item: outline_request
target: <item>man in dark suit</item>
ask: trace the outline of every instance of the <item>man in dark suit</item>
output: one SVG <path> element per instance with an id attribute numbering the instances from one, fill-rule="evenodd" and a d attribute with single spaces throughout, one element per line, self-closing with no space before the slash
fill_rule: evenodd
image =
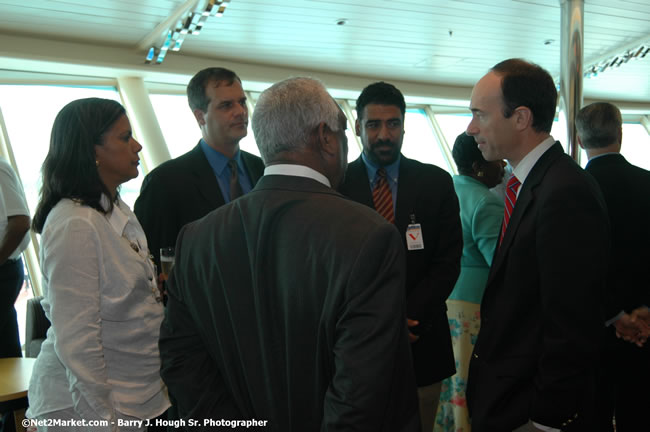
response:
<path id="1" fill-rule="evenodd" d="M 406 158 L 400 153 L 404 131 L 405 102 L 402 93 L 391 84 L 380 82 L 370 85 L 363 90 L 356 103 L 357 116 L 356 131 L 363 144 L 363 155 L 350 165 L 340 191 L 354 200 L 375 209 L 398 229 L 402 238 L 402 248 L 406 248 L 407 266 L 406 295 L 412 353 L 418 386 L 422 431 L 431 432 L 440 395 L 441 381 L 456 373 L 445 303 L 459 275 L 462 249 L 462 234 L 459 216 L 459 206 L 451 178 L 445 171 L 437 167 Z"/>
<path id="2" fill-rule="evenodd" d="M 161 247 L 173 247 L 182 226 L 203 216 L 240 195 L 249 192 L 263 173 L 263 163 L 259 157 L 239 150 L 239 141 L 247 135 L 248 113 L 245 94 L 239 78 L 232 71 L 221 68 L 208 68 L 197 73 L 191 80 L 187 88 L 188 101 L 202 133 L 202 138 L 195 148 L 179 157 L 164 163 L 150 172 L 144 179 L 140 194 L 134 206 L 134 211 L 146 234 L 149 247 L 160 270 L 159 252 Z"/>
<path id="3" fill-rule="evenodd" d="M 161 374 L 171 393 L 175 395 L 182 420 L 200 419 L 201 430 L 231 429 L 219 419 L 265 422 L 266 430 L 282 432 L 339 431 L 419 431 L 415 382 L 408 345 L 403 286 L 405 278 L 404 255 L 397 230 L 372 211 L 340 195 L 334 190 L 342 180 L 347 162 L 346 118 L 320 82 L 307 78 L 293 78 L 274 85 L 260 95 L 253 117 L 253 130 L 266 166 L 264 175 L 251 193 L 184 227 L 178 238 L 176 263 L 171 276 L 166 314 L 161 330 Z"/>
<path id="4" fill-rule="evenodd" d="M 570 158 L 550 135 L 558 95 L 552 77 L 543 68 L 520 59 L 510 59 L 497 64 L 475 85 L 471 98 L 472 119 L 466 131 L 474 138 L 487 161 L 507 159 L 514 169 L 506 191 L 506 210 L 499 244 L 494 258 L 481 305 L 481 327 L 471 360 L 468 384 L 468 399 L 473 432 L 512 431 L 592 431 L 595 413 L 595 378 L 601 338 L 603 331 L 602 298 L 609 254 L 608 223 L 605 204 L 595 181 Z"/>
<path id="5" fill-rule="evenodd" d="M 579 145 L 586 151 L 589 160 L 586 169 L 599 184 L 607 205 L 611 228 L 612 250 L 609 275 L 607 280 L 605 317 L 608 329 L 599 392 L 599 431 L 613 432 L 613 416 L 616 420 L 616 431 L 621 432 L 635 432 L 648 429 L 647 410 L 650 406 L 650 392 L 639 390 L 650 388 L 650 345 L 644 343 L 648 336 L 648 326 L 641 317 L 647 316 L 650 303 L 650 287 L 647 282 L 650 278 L 650 224 L 650 197 L 650 172 L 631 164 L 620 154 L 622 139 L 622 118 L 617 106 L 604 102 L 589 105 L 581 109 L 576 118 Z M 627 343 L 623 338 L 636 344 Z M 616 338 L 617 331 L 621 339 Z M 591 271 L 590 267 L 583 270 Z"/>

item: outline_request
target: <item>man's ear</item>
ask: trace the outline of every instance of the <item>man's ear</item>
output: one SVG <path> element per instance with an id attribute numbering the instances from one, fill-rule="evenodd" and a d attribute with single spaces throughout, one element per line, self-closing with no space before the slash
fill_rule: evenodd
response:
<path id="1" fill-rule="evenodd" d="M 205 114 L 201 109 L 197 108 L 193 110 L 193 114 L 199 125 L 200 126 L 201 126 L 205 125 L 205 121 L 204 116 Z"/>
<path id="2" fill-rule="evenodd" d="M 580 148 L 584 149 L 584 147 L 581 141 L 581 140 L 580 136 L 576 134 L 576 138 L 579 146 Z"/>
<path id="3" fill-rule="evenodd" d="M 338 142 L 335 138 L 334 134 L 325 122 L 321 122 L 318 126 L 317 131 L 318 138 L 318 142 L 320 150 L 329 155 L 335 155 L 338 149 Z"/>
<path id="4" fill-rule="evenodd" d="M 524 106 L 521 106 L 516 108 L 513 114 L 517 130 L 523 130 L 527 128 L 532 126 L 533 118 L 532 112 L 529 108 Z"/>
<path id="5" fill-rule="evenodd" d="M 357 136 L 361 136 L 361 125 L 359 119 L 356 119 L 355 124 L 355 132 Z"/>

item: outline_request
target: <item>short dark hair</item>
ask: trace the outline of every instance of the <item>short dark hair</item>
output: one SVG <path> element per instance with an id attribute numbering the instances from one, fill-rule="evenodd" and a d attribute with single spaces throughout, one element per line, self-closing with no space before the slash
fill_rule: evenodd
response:
<path id="1" fill-rule="evenodd" d="M 76 200 L 105 214 L 111 211 L 114 205 L 111 201 L 109 209 L 104 209 L 100 203 L 102 194 L 111 196 L 110 192 L 99 176 L 95 160 L 95 145 L 101 145 L 103 136 L 125 112 L 124 106 L 114 100 L 95 98 L 74 100 L 66 105 L 56 116 L 51 133 L 49 150 L 42 167 L 42 185 L 39 202 L 34 216 L 32 226 L 35 232 L 41 233 L 47 217 L 52 208 L 62 199 L 67 198 Z"/>
<path id="2" fill-rule="evenodd" d="M 232 85 L 235 80 L 241 82 L 240 78 L 232 71 L 224 68 L 216 67 L 212 67 L 201 70 L 193 76 L 186 89 L 187 93 L 189 106 L 192 110 L 199 109 L 205 112 L 210 101 L 206 94 L 205 90 L 207 85 L 212 82 L 220 83 L 223 82 L 228 86 Z"/>
<path id="3" fill-rule="evenodd" d="M 539 66 L 521 59 L 508 59 L 497 64 L 490 70 L 502 77 L 501 86 L 504 104 L 503 113 L 504 117 L 509 118 L 517 107 L 524 106 L 530 109 L 533 115 L 533 121 L 532 126 L 535 131 L 550 133 L 554 120 L 557 102 L 557 90 L 552 77 L 546 70 Z"/>
<path id="4" fill-rule="evenodd" d="M 452 156 L 460 174 L 468 174 L 473 172 L 473 165 L 476 161 L 481 165 L 486 163 L 486 161 L 481 153 L 473 136 L 470 136 L 463 132 L 455 140 L 452 151 Z"/>
<path id="5" fill-rule="evenodd" d="M 382 81 L 371 84 L 364 88 L 356 102 L 357 119 L 361 120 L 362 118 L 364 108 L 369 104 L 390 105 L 398 106 L 404 118 L 406 106 L 403 94 L 393 85 Z"/>
<path id="6" fill-rule="evenodd" d="M 579 111 L 576 117 L 576 128 L 582 144 L 586 149 L 599 148 L 603 148 L 615 143 L 620 144 L 622 137 L 622 119 L 620 111 L 615 105 L 605 102 L 597 102 L 584 107 Z"/>

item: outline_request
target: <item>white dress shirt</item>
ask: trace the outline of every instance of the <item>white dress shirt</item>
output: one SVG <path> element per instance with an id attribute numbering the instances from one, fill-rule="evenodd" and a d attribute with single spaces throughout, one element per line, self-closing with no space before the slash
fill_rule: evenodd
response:
<path id="1" fill-rule="evenodd" d="M 321 173 L 307 166 L 295 164 L 278 164 L 267 166 L 264 171 L 264 175 L 280 175 L 295 176 L 311 178 L 329 187 L 331 187 L 329 180 Z"/>
<path id="2" fill-rule="evenodd" d="M 103 419 L 114 422 L 123 414 L 142 419 L 157 417 L 170 406 L 166 390 L 160 376 L 160 359 L 158 347 L 159 330 L 163 315 L 163 305 L 157 299 L 158 293 L 155 268 L 150 258 L 145 235 L 135 216 L 125 203 L 119 200 L 110 214 L 105 215 L 89 207 L 64 198 L 49 213 L 42 231 L 40 257 L 43 277 L 44 311 L 51 324 L 35 365 L 29 388 L 30 406 L 26 416 L 33 418 L 55 411 L 71 408 L 83 419 L 92 420 Z M 112 425 L 106 428 L 92 428 L 98 431 L 120 430 Z M 102 205 L 107 209 L 108 197 L 102 196 Z"/>
<path id="3" fill-rule="evenodd" d="M 12 216 L 22 215 L 26 216 L 30 215 L 24 195 L 23 189 L 12 167 L 4 158 L 0 157 L 0 240 L 3 239 L 7 232 L 8 218 Z M 13 260 L 17 259 L 23 251 L 27 248 L 30 238 L 27 231 L 18 247 L 12 253 L 8 259 Z"/>
<path id="4" fill-rule="evenodd" d="M 527 177 L 541 156 L 555 144 L 555 139 L 551 136 L 542 141 L 525 156 L 513 170 L 512 174 L 514 174 L 521 183 L 517 194 L 517 198 Z"/>

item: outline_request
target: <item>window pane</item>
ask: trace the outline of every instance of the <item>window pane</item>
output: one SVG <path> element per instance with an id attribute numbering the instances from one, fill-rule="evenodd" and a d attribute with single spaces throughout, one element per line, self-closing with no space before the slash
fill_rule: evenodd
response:
<path id="1" fill-rule="evenodd" d="M 25 279 L 17 299 L 14 305 L 16 311 L 19 330 L 20 345 L 24 347 L 25 341 L 26 319 L 26 312 L 28 300 L 34 297 L 34 293 L 28 269 L 26 265 L 24 265 L 24 269 Z M 25 263 L 25 259 L 23 256 L 23 264 Z"/>
<path id="2" fill-rule="evenodd" d="M 633 164 L 650 171 L 650 136 L 643 125 L 636 123 L 624 123 L 623 128 L 622 145 L 621 152 L 628 161 Z"/>
<path id="3" fill-rule="evenodd" d="M 249 122 L 247 131 L 247 135 L 240 141 L 239 146 L 240 144 L 240 149 L 248 152 L 255 155 L 260 156 L 259 150 L 257 146 L 252 128 L 252 122 L 249 118 Z"/>
<path id="4" fill-rule="evenodd" d="M 405 117 L 405 131 L 402 149 L 402 153 L 409 158 L 418 160 L 424 163 L 433 164 L 447 171 L 451 171 L 441 151 L 440 145 L 426 116 L 423 109 L 407 109 Z"/>
<path id="5" fill-rule="evenodd" d="M 357 143 L 356 139 L 357 139 L 355 130 L 349 126 L 349 122 L 346 131 L 346 135 L 348 142 L 348 162 L 352 162 L 360 157 L 361 151 Z M 354 119 L 352 123 L 354 125 Z"/>
<path id="6" fill-rule="evenodd" d="M 194 116 L 188 105 L 187 97 L 184 95 L 158 94 L 150 94 L 150 98 L 169 151 L 172 158 L 182 155 L 196 146 L 201 137 L 201 132 Z"/>
<path id="7" fill-rule="evenodd" d="M 359 158 L 361 154 L 360 141 L 356 135 L 355 125 L 356 119 L 356 112 L 353 108 L 349 110 L 353 118 L 347 118 L 347 124 L 346 135 L 348 142 L 348 162 L 352 162 Z M 354 107 L 354 101 L 347 101 L 350 107 Z M 341 106 L 341 103 L 338 104 Z"/>
<path id="8" fill-rule="evenodd" d="M 471 114 L 436 114 L 435 117 L 449 146 L 450 151 L 451 150 L 457 137 L 466 130 L 471 120 Z"/>

